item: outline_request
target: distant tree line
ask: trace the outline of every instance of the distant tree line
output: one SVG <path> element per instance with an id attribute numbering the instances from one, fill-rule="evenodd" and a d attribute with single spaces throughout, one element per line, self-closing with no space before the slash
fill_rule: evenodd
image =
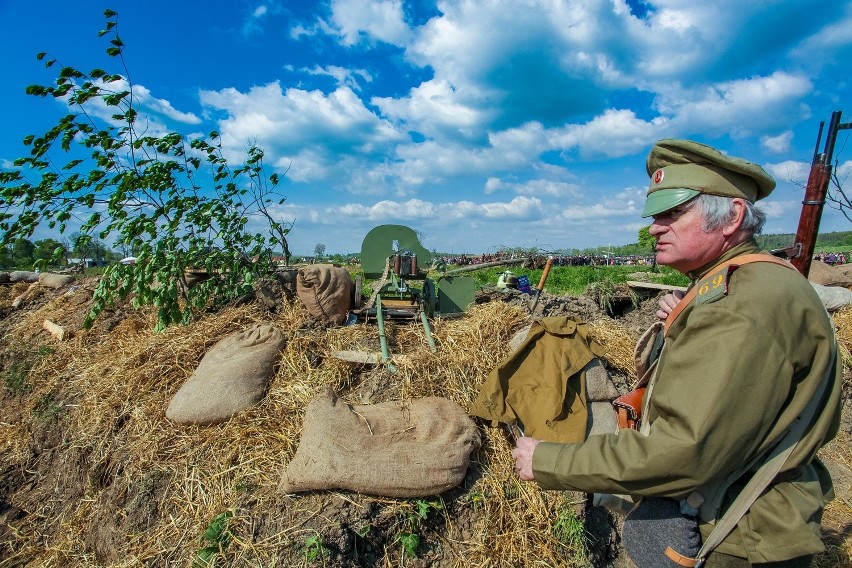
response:
<path id="1" fill-rule="evenodd" d="M 63 268 L 88 259 L 97 265 L 104 265 L 119 260 L 127 255 L 113 250 L 101 240 L 78 233 L 73 233 L 68 237 L 59 239 L 49 238 L 33 241 L 23 238 L 17 239 L 5 246 L 0 246 L 0 270 L 31 270 L 38 268 L 45 270 L 53 268 Z"/>
<path id="2" fill-rule="evenodd" d="M 0 270 L 31 270 L 38 265 L 45 269 L 66 267 L 80 259 L 91 259 L 97 264 L 109 264 L 128 256 L 133 256 L 134 252 L 120 241 L 116 242 L 114 250 L 101 240 L 78 233 L 73 233 L 69 237 L 58 240 L 51 238 L 33 241 L 19 238 L 7 246 L 0 248 Z M 581 249 L 569 248 L 550 251 L 516 247 L 501 250 L 509 255 L 525 257 L 534 254 L 614 256 L 639 256 L 653 253 L 653 239 L 644 238 L 640 231 L 640 243 L 594 247 Z M 816 250 L 838 248 L 852 250 L 852 230 L 819 234 L 816 246 Z M 756 237 L 762 249 L 772 250 L 791 246 L 795 239 L 795 234 L 769 234 Z M 316 260 L 317 256 L 327 262 L 346 264 L 359 255 L 354 253 L 325 255 L 325 246 L 318 244 L 314 252 L 316 257 L 292 257 L 294 263 Z M 432 251 L 435 257 L 442 256 L 436 251 Z"/>
<path id="3" fill-rule="evenodd" d="M 841 231 L 821 234 L 818 235 L 815 250 L 833 248 L 846 248 L 852 251 L 852 231 Z M 795 240 L 795 234 L 770 234 L 766 235 L 759 235 L 757 238 L 759 244 L 765 249 L 770 250 L 784 248 L 792 246 Z"/>

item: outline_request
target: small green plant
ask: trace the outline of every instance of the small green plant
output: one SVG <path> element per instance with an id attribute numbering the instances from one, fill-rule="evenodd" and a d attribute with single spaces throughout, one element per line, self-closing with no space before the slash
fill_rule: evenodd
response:
<path id="1" fill-rule="evenodd" d="M 234 488 L 237 492 L 242 494 L 254 492 L 258 487 L 256 484 L 246 480 L 240 480 L 235 483 Z"/>
<path id="2" fill-rule="evenodd" d="M 38 357 L 45 357 L 53 353 L 54 349 L 48 345 L 40 345 L 37 350 L 36 353 Z"/>
<path id="3" fill-rule="evenodd" d="M 588 555 L 586 544 L 587 534 L 583 523 L 577 516 L 570 504 L 565 504 L 559 509 L 556 520 L 552 528 L 552 533 L 557 540 L 571 550 L 575 559 L 580 560 L 586 559 Z"/>
<path id="4" fill-rule="evenodd" d="M 611 313 L 616 290 L 615 284 L 612 280 L 606 279 L 592 283 L 586 288 L 585 295 L 593 298 L 600 308 Z"/>
<path id="5" fill-rule="evenodd" d="M 45 345 L 41 345 L 34 351 L 28 351 L 18 354 L 18 360 L 12 363 L 9 367 L 3 374 L 4 383 L 9 391 L 16 396 L 26 393 L 30 387 L 27 383 L 31 369 L 39 359 L 47 356 L 53 353 L 53 349 L 49 346 Z"/>
<path id="6" fill-rule="evenodd" d="M 357 537 L 354 540 L 356 555 L 362 552 L 369 552 L 373 550 L 373 545 L 368 540 L 372 533 L 373 528 L 370 524 L 366 524 L 356 528 L 353 531 Z"/>
<path id="7" fill-rule="evenodd" d="M 4 381 L 7 388 L 13 395 L 17 396 L 26 392 L 27 384 L 27 377 L 29 373 L 29 366 L 27 363 L 13 362 L 4 374 Z"/>
<path id="8" fill-rule="evenodd" d="M 419 533 L 403 531 L 399 533 L 397 538 L 401 545 L 406 556 L 410 558 L 416 558 L 421 538 Z"/>
<path id="9" fill-rule="evenodd" d="M 476 510 L 485 504 L 485 496 L 481 492 L 477 491 L 471 491 L 467 496 L 467 500 L 471 505 L 474 510 Z"/>
<path id="10" fill-rule="evenodd" d="M 325 566 L 327 554 L 327 549 L 322 538 L 318 533 L 314 533 L 314 534 L 306 538 L 300 546 L 301 553 L 307 562 L 311 564 L 320 560 Z"/>
<path id="11" fill-rule="evenodd" d="M 52 393 L 49 393 L 43 396 L 34 410 L 34 414 L 39 418 L 45 420 L 50 420 L 59 416 L 64 410 L 64 403 L 56 401 Z"/>
<path id="12" fill-rule="evenodd" d="M 417 507 L 417 517 L 421 520 L 426 520 L 431 510 L 440 511 L 444 510 L 444 505 L 442 501 L 438 500 L 429 501 L 421 499 L 417 499 L 415 503 Z"/>
<path id="13" fill-rule="evenodd" d="M 440 499 L 436 500 L 431 500 L 419 499 L 411 503 L 411 507 L 406 510 L 402 523 L 402 529 L 397 535 L 397 540 L 402 547 L 405 555 L 410 558 L 416 558 L 421 538 L 420 531 L 422 527 L 422 523 L 427 519 L 431 511 L 440 511 L 444 510 L 444 504 Z"/>
<path id="14" fill-rule="evenodd" d="M 217 554 L 223 554 L 232 538 L 232 534 L 229 528 L 229 521 L 234 514 L 230 511 L 225 511 L 216 516 L 211 522 L 205 530 L 203 534 L 203 541 L 207 544 L 197 551 L 193 565 L 196 568 L 206 568 L 211 564 Z"/>

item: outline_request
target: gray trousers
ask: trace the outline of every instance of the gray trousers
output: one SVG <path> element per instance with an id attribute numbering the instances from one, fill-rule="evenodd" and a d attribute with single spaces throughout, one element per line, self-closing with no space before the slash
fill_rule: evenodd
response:
<path id="1" fill-rule="evenodd" d="M 751 564 L 746 559 L 716 552 L 714 552 L 709 555 L 705 564 L 705 568 L 808 568 L 812 565 L 813 555 L 809 555 L 795 558 L 783 561 L 763 563 Z"/>

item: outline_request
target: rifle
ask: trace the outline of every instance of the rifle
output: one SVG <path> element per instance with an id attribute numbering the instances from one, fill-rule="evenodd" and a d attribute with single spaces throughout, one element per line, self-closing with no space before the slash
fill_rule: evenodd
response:
<path id="1" fill-rule="evenodd" d="M 819 147 L 825 122 L 821 121 L 816 143 L 798 227 L 795 240 L 793 246 L 783 249 L 777 249 L 771 252 L 776 256 L 788 259 L 801 274 L 807 277 L 810 268 L 818 232 L 822 212 L 832 171 L 832 158 L 838 130 L 852 128 L 852 123 L 840 123 L 841 111 L 834 111 L 831 118 L 823 152 L 819 153 Z"/>

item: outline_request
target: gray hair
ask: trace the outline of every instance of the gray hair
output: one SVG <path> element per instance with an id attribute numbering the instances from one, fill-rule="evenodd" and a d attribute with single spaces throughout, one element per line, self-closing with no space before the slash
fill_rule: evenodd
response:
<path id="1" fill-rule="evenodd" d="M 719 229 L 731 221 L 734 214 L 732 203 L 733 198 L 702 193 L 689 202 L 689 208 L 697 207 L 702 217 L 702 223 L 701 227 L 704 232 L 711 232 Z M 753 236 L 760 233 L 766 220 L 766 214 L 753 203 L 744 199 L 745 207 L 744 217 L 740 229 Z"/>

